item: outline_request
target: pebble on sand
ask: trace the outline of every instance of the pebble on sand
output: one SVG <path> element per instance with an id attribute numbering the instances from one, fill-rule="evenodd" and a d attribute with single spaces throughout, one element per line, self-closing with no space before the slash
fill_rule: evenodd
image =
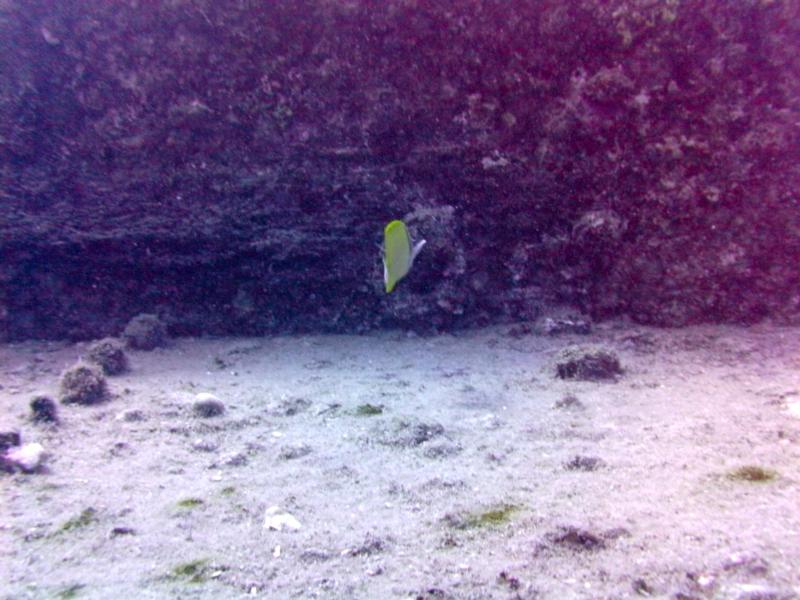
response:
<path id="1" fill-rule="evenodd" d="M 560 355 L 556 367 L 556 375 L 562 379 L 570 379 L 587 381 L 616 380 L 623 372 L 618 356 L 613 352 L 598 346 L 581 346 L 565 348 Z"/>
<path id="2" fill-rule="evenodd" d="M 286 445 L 281 448 L 278 457 L 282 460 L 291 460 L 303 457 L 313 452 L 312 447 L 306 444 L 297 444 L 293 445 Z"/>
<path id="3" fill-rule="evenodd" d="M 373 436 L 380 444 L 404 448 L 416 447 L 437 437 L 444 435 L 445 431 L 441 424 L 434 422 L 424 422 L 414 417 L 396 417 L 388 423 L 381 422 L 376 424 L 372 431 Z"/>
<path id="4" fill-rule="evenodd" d="M 800 401 L 798 401 L 787 404 L 787 411 L 792 417 L 800 418 Z"/>
<path id="5" fill-rule="evenodd" d="M 198 438 L 192 442 L 192 447 L 195 451 L 206 452 L 214 452 L 219 448 L 219 444 L 217 442 L 207 439 L 202 438 Z"/>
<path id="6" fill-rule="evenodd" d="M 575 334 L 586 335 L 591 333 L 591 323 L 585 319 L 579 318 L 556 318 L 546 317 L 536 323 L 536 330 L 543 334 L 553 336 L 563 334 Z"/>
<path id="7" fill-rule="evenodd" d="M 294 516 L 277 506 L 273 506 L 266 509 L 263 525 L 264 529 L 281 531 L 288 530 L 297 530 L 301 528 L 301 524 Z"/>
<path id="8" fill-rule="evenodd" d="M 15 447 L 20 445 L 21 441 L 21 437 L 19 431 L 8 431 L 0 432 L 0 453 L 3 453 L 10 448 Z"/>
<path id="9" fill-rule="evenodd" d="M 554 408 L 558 409 L 577 410 L 581 410 L 585 409 L 584 403 L 579 400 L 574 394 L 568 394 L 554 403 Z"/>
<path id="10" fill-rule="evenodd" d="M 38 443 L 28 443 L 16 448 L 10 449 L 6 454 L 6 460 L 21 470 L 26 473 L 33 473 L 39 470 L 43 462 L 45 455 L 44 447 Z"/>
<path id="11" fill-rule="evenodd" d="M 31 400 L 30 404 L 32 421 L 39 423 L 56 423 L 58 420 L 56 403 L 53 399 L 46 395 L 37 395 Z"/>
<path id="12" fill-rule="evenodd" d="M 125 409 L 116 415 L 115 419 L 118 421 L 129 422 L 137 422 L 144 421 L 146 417 L 143 411 L 139 409 Z"/>
<path id="13" fill-rule="evenodd" d="M 600 458 L 595 456 L 581 455 L 575 455 L 573 458 L 564 464 L 564 469 L 572 471 L 587 471 L 585 472 L 595 471 L 606 466 L 606 463 Z"/>

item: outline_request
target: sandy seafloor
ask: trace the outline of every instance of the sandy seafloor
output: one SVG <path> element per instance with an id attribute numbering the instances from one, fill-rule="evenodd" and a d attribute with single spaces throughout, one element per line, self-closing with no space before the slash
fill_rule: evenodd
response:
<path id="1" fill-rule="evenodd" d="M 28 405 L 35 392 L 57 394 L 59 374 L 86 352 L 87 344 L 32 342 L 0 346 L 0 425 L 21 430 L 24 442 L 40 442 L 48 453 L 45 473 L 0 475 L 0 598 L 15 598 L 535 599 L 641 597 L 767 599 L 800 598 L 800 329 L 765 324 L 748 328 L 711 326 L 661 331 L 612 321 L 587 336 L 511 335 L 507 326 L 434 337 L 410 337 L 399 332 L 360 336 L 295 336 L 243 339 L 178 339 L 153 352 L 130 351 L 131 372 L 108 379 L 112 399 L 96 406 L 61 405 L 59 427 L 31 424 Z M 574 382 L 555 378 L 554 365 L 560 349 L 590 342 L 617 352 L 626 372 L 617 382 Z M 226 404 L 226 414 L 211 419 L 194 416 L 191 405 L 197 393 L 210 392 Z M 300 530 L 264 530 L 265 511 L 275 505 L 297 518 Z M 750 482 L 728 476 L 746 464 L 771 469 L 778 475 L 769 482 Z M 140 421 L 118 418 L 128 409 L 139 410 Z M 381 414 L 358 414 L 366 405 L 383 408 Z M 559 402 L 572 393 L 579 403 Z"/>

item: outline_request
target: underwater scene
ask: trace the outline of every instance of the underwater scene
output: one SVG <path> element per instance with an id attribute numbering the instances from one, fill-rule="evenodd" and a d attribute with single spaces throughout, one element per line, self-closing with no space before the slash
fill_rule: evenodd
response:
<path id="1" fill-rule="evenodd" d="M 0 600 L 46 599 L 605 600 L 646 597 L 680 600 L 800 600 L 800 0 L 0 0 Z"/>

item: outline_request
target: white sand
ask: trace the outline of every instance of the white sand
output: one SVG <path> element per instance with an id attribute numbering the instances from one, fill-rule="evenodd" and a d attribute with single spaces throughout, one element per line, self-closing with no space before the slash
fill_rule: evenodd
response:
<path id="1" fill-rule="evenodd" d="M 430 338 L 409 338 L 399 333 L 359 337 L 307 336 L 254 339 L 179 339 L 163 350 L 130 353 L 131 372 L 108 380 L 114 398 L 98 406 L 59 406 L 61 422 L 56 429 L 30 423 L 28 403 L 36 391 L 56 395 L 59 373 L 86 351 L 87 344 L 27 343 L 0 347 L 0 426 L 19 429 L 25 442 L 40 442 L 49 454 L 46 473 L 0 475 L 0 598 L 162 598 L 487 599 L 672 597 L 719 598 L 800 598 L 800 366 L 800 329 L 764 325 L 750 328 L 706 327 L 667 331 L 611 323 L 589 336 L 508 336 L 508 327 Z M 617 383 L 561 381 L 553 375 L 558 350 L 591 341 L 617 352 L 627 372 Z M 191 402 L 199 392 L 211 392 L 227 405 L 224 416 L 203 419 L 192 414 Z M 774 481 L 757 483 L 732 479 L 725 474 L 742 465 L 758 465 L 778 472 Z M 277 531 L 262 528 L 265 512 L 274 505 L 296 518 L 302 527 Z M 600 458 L 605 464 L 595 471 L 567 470 L 564 465 L 577 455 Z M 582 401 L 584 409 L 553 406 L 569 392 Z M 139 409 L 145 419 L 131 422 L 115 418 L 126 409 Z M 480 516 L 508 505 L 515 507 L 490 524 Z M 359 416 L 356 408 L 366 404 L 384 407 L 381 415 Z M 398 419 L 424 426 L 396 430 Z M 434 437 L 416 446 L 421 431 Z M 194 572 L 178 567 L 200 560 Z M 196 506 L 179 506 L 186 499 L 201 500 Z M 132 533 L 112 534 L 113 528 L 131 528 Z"/>

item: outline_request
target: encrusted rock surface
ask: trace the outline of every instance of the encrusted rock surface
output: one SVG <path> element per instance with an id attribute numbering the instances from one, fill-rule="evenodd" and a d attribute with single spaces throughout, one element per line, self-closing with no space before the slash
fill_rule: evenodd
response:
<path id="1" fill-rule="evenodd" d="M 677 325 L 705 321 L 749 322 L 767 316 L 797 322 L 800 303 L 800 52 L 800 10 L 796 2 L 763 0 L 662 2 L 639 0 L 414 2 L 409 0 L 218 3 L 207 0 L 165 2 L 4 0 L 0 13 L 0 340 L 38 337 L 88 339 L 118 334 L 136 313 L 157 313 L 173 334 L 274 332 L 292 330 L 357 331 L 391 325 L 438 329 L 537 317 L 541 303 L 568 302 L 598 317 L 627 313 L 642 323 Z M 378 243 L 385 222 L 406 217 L 412 234 L 429 240 L 411 275 L 388 297 L 382 291 Z"/>

